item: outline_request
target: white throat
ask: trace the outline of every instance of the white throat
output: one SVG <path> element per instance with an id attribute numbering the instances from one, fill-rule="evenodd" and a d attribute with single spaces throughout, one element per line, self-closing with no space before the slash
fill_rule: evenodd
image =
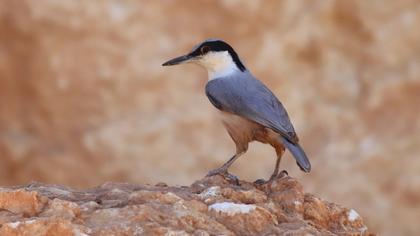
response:
<path id="1" fill-rule="evenodd" d="M 232 74 L 240 71 L 230 55 L 227 51 L 223 51 L 219 52 L 210 52 L 195 62 L 198 64 L 202 66 L 207 70 L 208 74 L 208 80 L 211 80 L 217 78 L 228 76 Z"/>

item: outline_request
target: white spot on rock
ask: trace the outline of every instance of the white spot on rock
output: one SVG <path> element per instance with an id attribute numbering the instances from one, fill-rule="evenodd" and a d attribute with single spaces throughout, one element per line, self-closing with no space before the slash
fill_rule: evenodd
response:
<path id="1" fill-rule="evenodd" d="M 199 197 L 202 199 L 207 199 L 207 198 L 216 196 L 220 194 L 220 187 L 218 186 L 214 186 L 210 187 L 205 190 L 199 194 Z"/>
<path id="2" fill-rule="evenodd" d="M 365 226 L 364 226 L 360 228 L 360 231 L 363 235 L 367 230 L 368 228 Z"/>
<path id="3" fill-rule="evenodd" d="M 29 220 L 25 221 L 19 221 L 15 222 L 7 223 L 8 227 L 9 225 L 10 227 L 15 229 L 15 228 L 19 227 L 20 224 L 31 224 L 35 222 L 35 220 Z"/>
<path id="4" fill-rule="evenodd" d="M 166 195 L 166 196 L 174 198 L 178 200 L 182 200 L 182 198 L 181 198 L 177 195 L 171 192 L 168 192 L 164 194 Z"/>
<path id="5" fill-rule="evenodd" d="M 231 215 L 240 214 L 247 214 L 256 209 L 256 206 L 252 204 L 239 204 L 228 202 L 224 202 L 220 203 L 215 203 L 209 206 L 209 210 L 214 210 L 214 211 L 226 213 L 231 216 Z"/>
<path id="6" fill-rule="evenodd" d="M 356 210 L 350 209 L 348 213 L 348 220 L 350 221 L 354 221 L 359 218 L 360 218 L 359 214 L 355 211 Z"/>
<path id="7" fill-rule="evenodd" d="M 78 229 L 77 229 L 73 230 L 73 232 L 74 236 L 89 236 L 89 235 L 82 232 Z"/>
<path id="8" fill-rule="evenodd" d="M 111 193 L 118 194 L 123 194 L 124 192 L 124 191 L 118 188 L 115 188 L 111 190 Z"/>
<path id="9" fill-rule="evenodd" d="M 19 226 L 21 222 L 11 222 L 13 223 L 8 223 L 8 226 L 14 229 L 18 227 Z"/>
<path id="10" fill-rule="evenodd" d="M 139 226 L 135 226 L 134 235 L 140 235 L 144 233 L 144 229 L 143 228 Z"/>
<path id="11" fill-rule="evenodd" d="M 165 236 L 181 236 L 188 235 L 186 232 L 181 230 L 182 231 L 169 231 L 165 233 Z"/>

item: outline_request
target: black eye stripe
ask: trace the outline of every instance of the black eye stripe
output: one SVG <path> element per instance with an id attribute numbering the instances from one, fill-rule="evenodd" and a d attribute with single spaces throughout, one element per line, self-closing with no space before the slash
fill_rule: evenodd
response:
<path id="1" fill-rule="evenodd" d="M 204 42 L 195 49 L 191 54 L 193 56 L 197 56 L 202 55 L 208 52 L 209 51 L 214 52 L 224 51 L 228 51 L 236 65 L 241 71 L 245 71 L 246 69 L 245 67 L 240 60 L 239 57 L 232 47 L 228 44 L 220 40 L 215 40 L 213 41 L 206 41 Z M 206 51 L 204 53 L 203 52 L 204 47 Z"/>
<path id="2" fill-rule="evenodd" d="M 201 49 L 200 48 L 202 54 L 205 54 L 210 51 L 210 47 L 205 45 L 206 46 L 202 46 Z"/>

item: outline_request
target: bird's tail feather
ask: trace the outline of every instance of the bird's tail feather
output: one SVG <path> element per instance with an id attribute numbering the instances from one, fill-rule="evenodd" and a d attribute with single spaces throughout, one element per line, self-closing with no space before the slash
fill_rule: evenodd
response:
<path id="1" fill-rule="evenodd" d="M 292 154 L 296 160 L 297 163 L 300 168 L 305 172 L 310 172 L 311 168 L 311 166 L 310 162 L 307 157 L 304 151 L 300 146 L 298 143 L 294 144 L 289 141 L 285 138 L 281 136 L 281 140 L 284 145 Z"/>

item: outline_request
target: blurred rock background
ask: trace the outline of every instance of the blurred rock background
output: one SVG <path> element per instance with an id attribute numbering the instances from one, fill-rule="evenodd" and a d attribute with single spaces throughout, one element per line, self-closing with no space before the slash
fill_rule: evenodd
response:
<path id="1" fill-rule="evenodd" d="M 288 153 L 281 166 L 303 182 L 306 190 L 331 201 L 355 208 L 364 216 L 370 229 L 384 235 L 419 235 L 420 229 L 420 0 L 381 1 L 301 0 L 255 1 L 138 1 L 100 0 L 90 1 L 20 0 L 16 1 L 0 0 L 0 185 L 24 184 L 32 180 L 82 187 L 94 186 L 107 181 L 124 181 L 142 183 L 166 182 L 171 184 L 188 185 L 228 159 L 236 149 L 218 119 L 218 115 L 203 93 L 207 75 L 204 70 L 192 65 L 167 68 L 160 67 L 163 61 L 187 52 L 197 43 L 207 38 L 222 38 L 232 44 L 250 70 L 270 87 L 286 106 L 304 147 L 313 162 L 313 171 L 309 174 L 301 173 Z M 236 162 L 231 171 L 243 179 L 252 180 L 270 175 L 275 161 L 274 151 L 268 146 L 253 144 L 247 154 Z"/>

